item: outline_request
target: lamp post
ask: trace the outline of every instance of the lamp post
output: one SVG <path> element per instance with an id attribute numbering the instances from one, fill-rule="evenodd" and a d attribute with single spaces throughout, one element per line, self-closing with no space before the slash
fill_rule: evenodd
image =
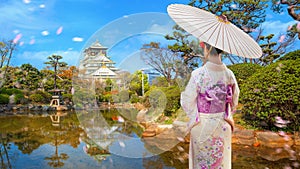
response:
<path id="1" fill-rule="evenodd" d="M 143 73 L 144 69 L 141 69 L 142 75 L 142 96 L 144 96 L 144 78 Z"/>

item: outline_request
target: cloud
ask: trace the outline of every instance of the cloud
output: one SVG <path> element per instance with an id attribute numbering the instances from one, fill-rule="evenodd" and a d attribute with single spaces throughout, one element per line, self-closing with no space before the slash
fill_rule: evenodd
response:
<path id="1" fill-rule="evenodd" d="M 47 6 L 44 4 L 39 5 L 40 8 L 45 8 Z"/>
<path id="2" fill-rule="evenodd" d="M 167 24 L 163 25 L 162 25 L 155 23 L 150 26 L 145 32 L 151 32 L 165 35 L 167 34 L 171 34 L 169 33 L 173 32 L 172 27 L 174 26 L 174 22 L 168 22 Z"/>
<path id="3" fill-rule="evenodd" d="M 285 33 L 290 25 L 293 25 L 297 22 L 295 21 L 283 22 L 279 20 L 275 20 L 277 21 L 266 21 L 262 24 L 262 28 L 263 28 L 265 34 L 274 34 L 275 36 L 278 35 Z"/>
<path id="4" fill-rule="evenodd" d="M 12 30 L 19 30 L 23 34 L 27 36 L 28 35 L 36 34 L 37 33 L 44 29 L 52 29 L 58 26 L 55 22 L 50 19 L 49 15 L 52 15 L 52 8 L 54 4 L 54 0 L 52 1 L 49 0 L 43 1 L 44 5 L 43 5 L 41 1 L 33 1 L 26 0 L 22 1 L 6 1 L 0 4 L 0 26 L 1 24 L 0 31 L 2 34 L 3 38 L 10 38 Z M 47 11 L 41 8 L 46 5 L 47 3 Z"/>
<path id="5" fill-rule="evenodd" d="M 83 38 L 79 37 L 74 37 L 73 36 L 72 41 L 77 42 L 82 42 L 83 40 Z"/>
<path id="6" fill-rule="evenodd" d="M 43 31 L 40 33 L 44 36 L 48 36 L 49 34 L 49 32 L 45 30 L 46 31 Z"/>

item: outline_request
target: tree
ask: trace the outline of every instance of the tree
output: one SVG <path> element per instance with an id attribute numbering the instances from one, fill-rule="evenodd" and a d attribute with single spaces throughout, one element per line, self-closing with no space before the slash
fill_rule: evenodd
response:
<path id="1" fill-rule="evenodd" d="M 22 64 L 19 71 L 15 72 L 17 79 L 16 79 L 19 84 L 20 82 L 21 87 L 24 89 L 34 90 L 38 88 L 39 86 L 39 84 L 42 78 L 42 75 L 37 68 L 34 67 L 30 64 Z"/>
<path id="2" fill-rule="evenodd" d="M 143 72 L 139 70 L 140 71 L 137 71 L 132 74 L 130 79 L 131 79 L 130 85 L 129 89 L 133 92 L 140 96 L 144 95 L 143 94 L 143 89 L 144 87 L 144 93 L 146 93 L 149 89 L 149 84 L 147 79 L 148 79 L 146 75 L 144 74 L 142 75 Z M 145 85 L 143 86 L 142 84 L 143 84 Z M 142 82 L 143 79 L 143 83 Z"/>
<path id="3" fill-rule="evenodd" d="M 274 41 L 274 34 L 271 34 L 267 36 L 259 36 L 259 42 L 261 42 L 260 45 L 263 51 L 263 55 L 258 59 L 253 59 L 255 63 L 262 65 L 268 65 L 272 63 L 283 54 L 285 53 L 287 48 L 294 42 L 295 38 L 291 36 L 287 36 L 283 35 L 280 36 L 278 41 Z"/>
<path id="4" fill-rule="evenodd" d="M 48 62 L 44 62 L 44 63 L 49 65 L 53 67 L 54 69 L 54 89 L 57 89 L 56 78 L 57 80 L 57 69 L 58 71 L 59 67 L 63 67 L 67 66 L 67 63 L 58 61 L 61 60 L 63 57 L 59 55 L 51 55 L 53 56 L 48 56 L 47 60 L 48 59 L 49 61 Z"/>
<path id="5" fill-rule="evenodd" d="M 164 76 L 164 77 L 167 81 L 169 85 L 169 86 L 173 84 L 173 79 L 175 79 L 181 76 L 183 76 L 185 66 L 184 65 L 183 61 L 178 55 L 178 54 L 170 50 L 171 49 L 161 47 L 159 43 L 153 42 L 149 43 L 151 44 L 144 44 L 142 48 L 142 59 L 150 66 L 158 72 Z"/>
<path id="6" fill-rule="evenodd" d="M 1 67 L 5 66 L 5 62 L 6 64 L 6 66 L 3 72 L 5 73 L 1 73 L 3 76 L 4 77 L 3 82 L 6 83 L 5 81 L 8 79 L 6 79 L 7 75 L 6 75 L 9 68 L 10 61 L 16 48 L 16 43 L 15 43 L 11 40 L 9 41 L 4 41 L 0 42 L 0 53 L 1 57 L 0 64 L 0 68 L 3 68 Z"/>
<path id="7" fill-rule="evenodd" d="M 228 20 L 238 27 L 242 29 L 247 33 L 253 32 L 259 25 L 265 21 L 265 8 L 268 7 L 268 0 L 249 0 L 247 1 L 241 0 L 236 1 L 230 0 L 214 1 L 206 0 L 191 0 L 189 5 L 197 7 L 211 12 L 214 14 L 219 15 L 223 14 L 227 16 Z M 199 58 L 199 54 L 198 56 L 195 51 L 189 44 L 190 34 L 187 33 L 178 26 L 175 25 L 173 35 L 166 35 L 166 39 L 171 40 L 175 40 L 176 42 L 175 44 L 169 47 L 172 51 L 181 53 L 183 58 L 187 62 L 195 58 Z M 241 62 L 241 58 L 228 55 L 224 57 L 227 57 L 231 63 L 236 63 Z M 192 63 L 191 66 L 195 66 Z"/>
<path id="8" fill-rule="evenodd" d="M 10 61 L 14 51 L 15 51 L 16 47 L 16 42 L 15 44 L 12 40 L 8 41 L 5 41 L 5 40 L 1 42 L 0 43 L 0 56 L 1 54 L 0 68 L 2 68 L 5 64 L 5 62 L 7 67 L 10 63 Z"/>
<path id="9" fill-rule="evenodd" d="M 272 0 L 272 5 L 271 9 L 276 13 L 280 13 L 283 12 L 283 8 L 284 6 L 288 6 L 287 9 L 288 14 L 295 20 L 298 21 L 300 21 L 300 1 L 298 0 Z M 300 30 L 299 26 L 297 29 L 297 24 L 293 24 L 295 25 L 291 26 L 289 30 L 290 34 L 291 35 L 296 37 L 297 33 L 298 34 L 298 38 L 300 41 Z"/>

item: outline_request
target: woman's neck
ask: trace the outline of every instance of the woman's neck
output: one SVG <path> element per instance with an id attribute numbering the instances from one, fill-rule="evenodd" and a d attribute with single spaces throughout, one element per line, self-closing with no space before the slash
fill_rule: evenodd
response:
<path id="1" fill-rule="evenodd" d="M 208 61 L 214 63 L 215 64 L 219 64 L 219 65 L 223 64 L 221 59 L 220 55 L 216 55 L 218 56 L 212 56 L 208 57 Z"/>

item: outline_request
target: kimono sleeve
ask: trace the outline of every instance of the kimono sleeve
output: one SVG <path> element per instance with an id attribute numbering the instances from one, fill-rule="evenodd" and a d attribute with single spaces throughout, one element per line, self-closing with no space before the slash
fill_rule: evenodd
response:
<path id="1" fill-rule="evenodd" d="M 236 78 L 233 72 L 231 70 L 231 76 L 233 87 L 233 95 L 232 106 L 232 110 L 234 113 L 238 105 L 238 102 L 240 91 Z"/>
<path id="2" fill-rule="evenodd" d="M 190 119 L 190 124 L 195 122 L 196 120 L 196 113 L 198 112 L 197 105 L 197 95 L 198 95 L 196 79 L 196 73 L 194 70 L 191 75 L 191 77 L 185 89 L 181 94 L 181 99 L 180 101 L 182 108 Z"/>

